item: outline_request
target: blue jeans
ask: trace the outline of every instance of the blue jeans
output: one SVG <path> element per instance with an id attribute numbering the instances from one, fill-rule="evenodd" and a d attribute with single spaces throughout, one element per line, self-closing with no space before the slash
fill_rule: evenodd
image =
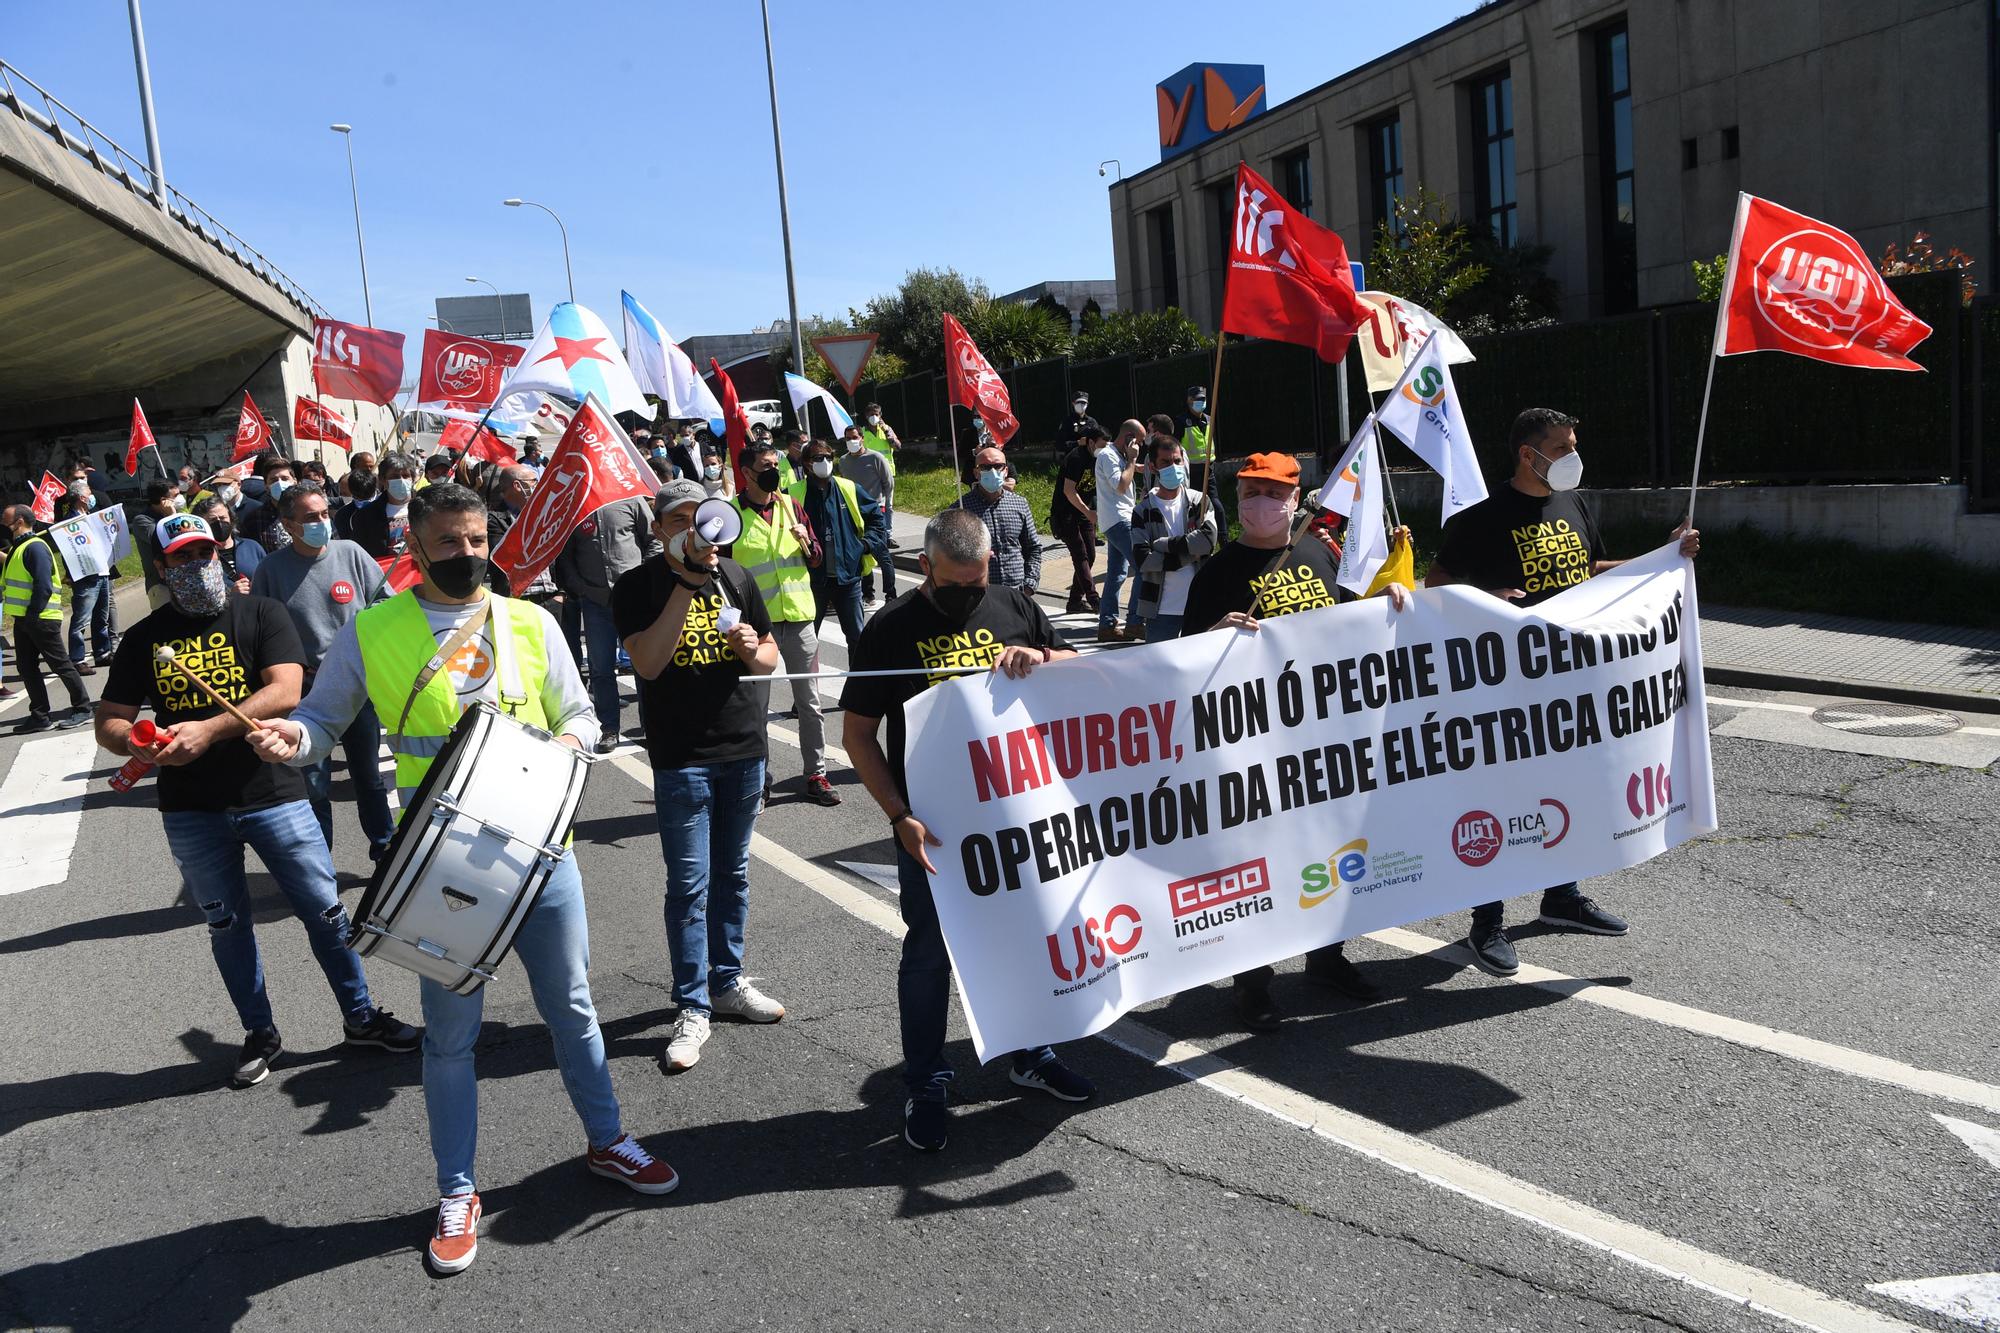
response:
<path id="1" fill-rule="evenodd" d="M 1119 596 L 1132 560 L 1131 531 L 1129 522 L 1120 521 L 1104 531 L 1107 549 L 1106 572 L 1099 608 L 1099 622 L 1102 627 L 1115 626 L 1119 619 Z"/>
<path id="2" fill-rule="evenodd" d="M 302 800 L 242 813 L 181 811 L 162 813 L 168 844 L 186 891 L 208 922 L 210 943 L 216 964 L 246 1032 L 275 1027 L 253 928 L 252 907 L 244 871 L 244 847 L 254 849 L 305 927 L 311 948 L 348 1023 L 365 1023 L 374 1013 L 359 958 L 346 946 L 349 918 L 337 895 L 333 864 L 307 802 Z"/>
<path id="3" fill-rule="evenodd" d="M 535 1006 L 551 1032 L 558 1071 L 592 1148 L 604 1148 L 621 1136 L 620 1115 L 588 979 L 589 939 L 581 878 L 572 853 L 555 867 L 540 897 L 515 936 L 513 952 L 526 976 Z M 477 1094 L 474 1047 L 480 1031 L 486 987 L 460 996 L 427 977 L 420 988 L 424 1018 L 423 1063 L 424 1092 L 440 1196 L 473 1191 L 477 1132 Z M 496 984 L 505 985 L 514 979 L 503 969 Z"/>
<path id="4" fill-rule="evenodd" d="M 67 643 L 68 653 L 72 662 L 81 663 L 85 660 L 86 630 L 96 659 L 107 666 L 112 655 L 111 598 L 110 579 L 100 575 L 73 580 L 71 584 L 72 598 Z"/>
<path id="5" fill-rule="evenodd" d="M 1145 642 L 1153 643 L 1171 640 L 1180 637 L 1184 617 L 1180 615 L 1156 615 L 1145 621 Z"/>
<path id="6" fill-rule="evenodd" d="M 897 985 L 906 1088 L 912 1097 L 944 1101 L 955 1072 L 944 1056 L 950 991 L 951 968 L 928 877 L 923 866 L 897 843 L 900 910 L 908 931 L 903 942 Z M 1026 1071 L 1056 1057 L 1051 1047 L 1043 1046 L 1018 1051 L 1011 1057 L 1016 1070 Z"/>
<path id="7" fill-rule="evenodd" d="M 896 569 L 893 559 L 883 559 L 878 566 L 878 570 L 864 575 L 861 581 L 861 586 L 864 596 L 871 598 L 874 594 L 876 574 L 880 574 L 882 581 L 884 601 L 893 599 L 897 596 Z M 893 535 L 893 507 L 885 502 L 883 506 L 885 528 Z"/>
<path id="8" fill-rule="evenodd" d="M 386 852 L 394 831 L 394 819 L 389 808 L 380 765 L 382 731 L 371 702 L 363 706 L 339 741 L 353 787 L 359 820 L 370 845 L 371 859 L 378 860 Z M 309 801 L 329 850 L 333 846 L 331 779 L 333 757 L 330 751 L 321 761 L 303 770 Z"/>
<path id="9" fill-rule="evenodd" d="M 582 626 L 590 662 L 589 689 L 597 719 L 606 735 L 618 731 L 620 720 L 620 700 L 616 663 L 621 651 L 611 610 L 588 600 L 580 600 Z"/>
<path id="10" fill-rule="evenodd" d="M 581 671 L 586 666 L 582 633 L 582 613 L 580 609 L 582 599 L 578 594 L 565 592 L 562 598 L 559 622 L 572 657 Z"/>
<path id="11" fill-rule="evenodd" d="M 664 918 L 677 1007 L 710 1012 L 712 995 L 732 989 L 740 980 L 747 915 L 749 844 L 763 788 L 765 759 L 757 758 L 654 771 L 656 814 L 667 872 Z"/>
<path id="12" fill-rule="evenodd" d="M 816 605 L 814 625 L 816 635 L 829 608 L 836 613 L 846 642 L 850 647 L 858 642 L 863 626 L 862 587 L 861 582 L 838 583 L 815 576 L 810 582 Z"/>

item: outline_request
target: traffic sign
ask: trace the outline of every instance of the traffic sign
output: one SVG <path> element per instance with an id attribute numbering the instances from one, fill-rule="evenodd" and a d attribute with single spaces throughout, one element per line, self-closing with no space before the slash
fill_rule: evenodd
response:
<path id="1" fill-rule="evenodd" d="M 876 345 L 878 336 L 875 332 L 842 335 L 829 335 L 811 339 L 811 345 L 819 353 L 850 396 L 854 394 L 861 380 L 862 372 Z"/>

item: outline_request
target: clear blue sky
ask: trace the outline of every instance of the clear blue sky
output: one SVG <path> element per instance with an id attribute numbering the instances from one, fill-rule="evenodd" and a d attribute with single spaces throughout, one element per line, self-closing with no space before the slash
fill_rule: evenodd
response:
<path id="1" fill-rule="evenodd" d="M 568 0 L 564 2 L 145 0 L 144 16 L 167 179 L 274 261 L 342 319 L 363 320 L 345 157 L 330 122 L 352 123 L 376 324 L 415 335 L 437 296 L 479 294 L 466 274 L 532 293 L 538 321 L 565 290 L 556 225 L 538 211 L 500 207 L 513 194 L 548 203 L 569 226 L 578 298 L 616 326 L 619 288 L 632 289 L 677 336 L 738 331 L 784 316 L 786 305 L 759 12 L 755 0 Z M 1133 174 L 1158 159 L 1154 83 L 1194 61 L 1265 64 L 1271 100 L 1284 100 L 1471 10 L 1475 1 L 1266 0 L 1245 11 L 1214 0 L 825 3 L 821 0 L 771 0 L 802 314 L 842 315 L 919 265 L 953 266 L 1003 292 L 1044 280 L 1113 276 L 1108 203 L 1098 160 L 1118 157 Z M 145 154 L 124 0 L 65 0 L 59 4 L 8 3 L 0 54 L 142 159 Z"/>

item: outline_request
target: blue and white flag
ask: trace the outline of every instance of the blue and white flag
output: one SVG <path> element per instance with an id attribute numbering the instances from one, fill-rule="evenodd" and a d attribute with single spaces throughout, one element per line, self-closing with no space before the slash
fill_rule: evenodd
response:
<path id="1" fill-rule="evenodd" d="M 799 375 L 786 372 L 784 376 L 792 406 L 802 425 L 808 421 L 807 404 L 816 400 L 823 404 L 835 437 L 840 437 L 853 422 L 851 417 L 827 389 Z"/>
<path id="2" fill-rule="evenodd" d="M 634 378 L 641 390 L 659 399 L 672 419 L 717 420 L 724 415 L 720 404 L 685 352 L 676 344 L 658 320 L 629 292 L 621 292 L 626 349 Z"/>
<path id="3" fill-rule="evenodd" d="M 613 412 L 635 412 L 650 418 L 653 412 L 607 326 L 593 312 L 575 303 L 558 303 L 499 393 L 499 402 L 529 392 L 549 394 L 577 404 L 593 394 Z"/>

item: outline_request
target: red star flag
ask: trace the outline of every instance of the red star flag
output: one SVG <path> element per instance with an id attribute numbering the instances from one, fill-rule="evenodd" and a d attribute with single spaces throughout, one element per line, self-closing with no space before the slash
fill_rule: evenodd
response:
<path id="1" fill-rule="evenodd" d="M 570 535 L 585 518 L 611 503 L 630 498 L 651 498 L 659 484 L 643 456 L 601 401 L 591 394 L 579 408 L 544 469 L 528 503 L 491 557 L 513 588 L 527 588 L 553 561 Z"/>
<path id="2" fill-rule="evenodd" d="M 943 316 L 946 369 L 950 404 L 967 407 L 978 414 L 994 437 L 1004 446 L 1018 430 L 1020 424 L 1011 412 L 1011 402 L 1005 385 L 955 317 L 946 312 Z"/>
<path id="3" fill-rule="evenodd" d="M 534 341 L 528 346 L 498 396 L 503 400 L 519 393 L 538 392 L 580 403 L 593 395 L 614 413 L 633 412 L 651 417 L 652 410 L 608 328 L 596 314 L 573 302 L 556 305 Z"/>
<path id="4" fill-rule="evenodd" d="M 160 461 L 157 451 L 157 442 L 143 414 L 139 401 L 135 396 L 128 448 L 124 462 L 124 471 L 130 476 L 136 477 L 139 457 L 142 449 L 151 448 L 155 450 L 156 461 Z"/>
<path id="5" fill-rule="evenodd" d="M 241 403 L 231 459 L 232 463 L 242 461 L 273 447 L 274 443 L 267 423 L 246 389 Z"/>

